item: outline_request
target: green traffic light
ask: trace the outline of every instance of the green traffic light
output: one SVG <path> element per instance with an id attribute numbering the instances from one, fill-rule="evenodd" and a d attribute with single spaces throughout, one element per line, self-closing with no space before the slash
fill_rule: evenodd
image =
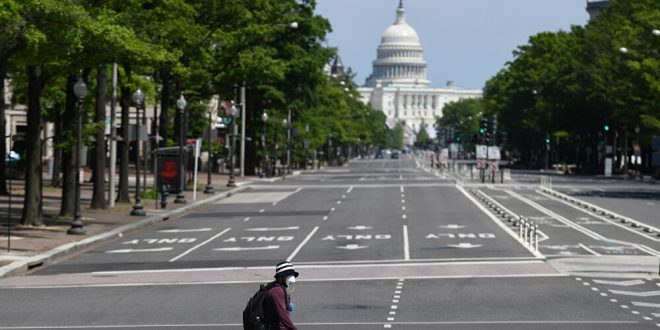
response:
<path id="1" fill-rule="evenodd" d="M 483 134 L 485 131 L 484 127 L 483 129 L 482 127 L 480 130 L 480 134 L 481 132 Z"/>
<path id="2" fill-rule="evenodd" d="M 604 128 L 605 131 L 609 131 L 609 125 L 605 125 Z"/>
<path id="3" fill-rule="evenodd" d="M 546 144 L 550 144 L 550 139 L 546 138 L 545 141 Z"/>

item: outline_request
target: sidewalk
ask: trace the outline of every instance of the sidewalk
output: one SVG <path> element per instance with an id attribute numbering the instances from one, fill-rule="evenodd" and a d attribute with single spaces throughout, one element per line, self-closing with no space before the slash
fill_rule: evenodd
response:
<path id="1" fill-rule="evenodd" d="M 0 196 L 0 278 L 13 275 L 17 275 L 71 253 L 149 225 L 164 221 L 201 206 L 218 200 L 245 189 L 251 182 L 263 180 L 255 177 L 244 177 L 236 176 L 237 187 L 231 188 L 226 187 L 228 175 L 214 174 L 212 180 L 215 194 L 203 194 L 206 181 L 206 174 L 200 175 L 196 197 L 193 202 L 193 191 L 185 191 L 187 204 L 174 204 L 175 196 L 169 195 L 167 209 L 161 209 L 154 199 L 143 199 L 142 204 L 147 216 L 131 216 L 132 204 L 118 203 L 115 207 L 102 210 L 94 210 L 89 207 L 92 194 L 92 184 L 85 182 L 81 190 L 81 213 L 86 235 L 68 235 L 66 231 L 70 228 L 71 220 L 59 218 L 61 189 L 46 186 L 49 182 L 44 181 L 43 196 L 43 214 L 44 226 L 40 227 L 23 226 L 19 224 L 22 210 L 24 181 L 12 180 L 12 211 L 11 224 L 9 228 L 8 196 Z M 135 197 L 131 186 L 131 200 Z"/>

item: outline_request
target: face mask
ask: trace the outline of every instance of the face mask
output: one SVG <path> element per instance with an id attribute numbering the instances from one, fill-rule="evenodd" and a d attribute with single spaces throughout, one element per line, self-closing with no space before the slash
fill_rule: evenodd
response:
<path id="1" fill-rule="evenodd" d="M 292 275 L 286 278 L 287 291 L 290 293 L 293 293 L 295 289 L 294 286 L 296 280 L 295 276 Z"/>

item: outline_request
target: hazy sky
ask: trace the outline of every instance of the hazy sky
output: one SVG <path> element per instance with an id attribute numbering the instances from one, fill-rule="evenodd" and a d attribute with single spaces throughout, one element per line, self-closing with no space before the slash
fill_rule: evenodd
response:
<path id="1" fill-rule="evenodd" d="M 583 25 L 587 23 L 586 0 L 404 0 L 407 21 L 417 32 L 420 37 L 428 67 L 428 77 L 436 87 L 444 86 L 448 80 L 454 81 L 458 86 L 466 88 L 482 88 L 487 80 L 499 71 L 507 61 L 512 60 L 512 51 L 519 45 L 525 44 L 531 35 L 544 31 L 569 30 L 571 25 Z M 351 67 L 357 74 L 356 82 L 361 85 L 372 70 L 372 62 L 376 57 L 376 50 L 385 29 L 394 22 L 399 0 L 317 0 L 317 13 L 329 19 L 334 31 L 328 36 L 328 45 L 339 48 L 344 65 Z"/>

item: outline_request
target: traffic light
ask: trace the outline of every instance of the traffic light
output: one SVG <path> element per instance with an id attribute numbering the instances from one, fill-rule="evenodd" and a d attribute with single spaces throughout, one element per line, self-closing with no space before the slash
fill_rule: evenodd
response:
<path id="1" fill-rule="evenodd" d="M 546 134 L 546 136 L 545 141 L 546 145 L 550 145 L 550 138 L 549 134 Z"/>
<path id="2" fill-rule="evenodd" d="M 454 134 L 455 134 L 455 138 L 454 141 L 458 143 L 462 142 L 461 141 L 461 137 L 460 135 L 461 131 L 459 129 L 455 129 Z"/>
<path id="3" fill-rule="evenodd" d="M 610 128 L 608 124 L 605 124 L 603 128 L 604 128 L 604 131 L 608 132 Z"/>
<path id="4" fill-rule="evenodd" d="M 486 133 L 488 129 L 488 122 L 486 118 L 481 118 L 480 123 L 480 129 L 479 131 L 482 135 Z"/>

